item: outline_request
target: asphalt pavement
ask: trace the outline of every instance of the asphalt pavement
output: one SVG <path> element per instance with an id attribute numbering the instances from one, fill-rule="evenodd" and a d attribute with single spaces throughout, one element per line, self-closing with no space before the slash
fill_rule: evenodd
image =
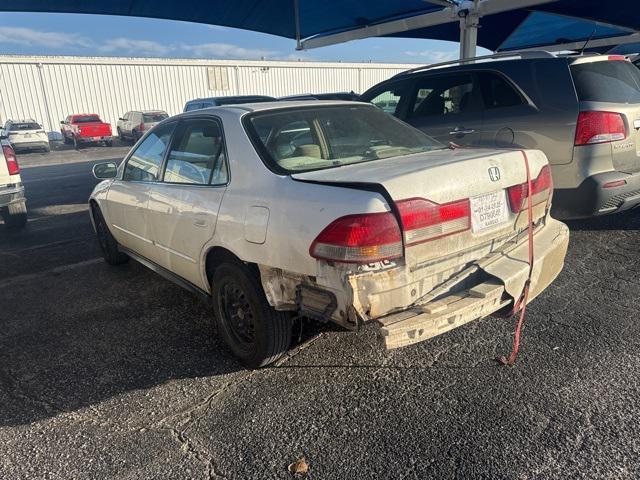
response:
<path id="1" fill-rule="evenodd" d="M 640 291 L 640 214 L 635 212 L 571 224 L 571 241 L 566 267 L 556 282 L 529 306 L 520 357 L 514 367 L 499 366 L 494 359 L 510 350 L 515 321 L 487 318 L 426 342 L 390 352 L 381 351 L 370 328 L 354 334 L 326 325 L 305 324 L 291 352 L 275 366 L 255 371 L 243 370 L 217 337 L 210 306 L 133 261 L 122 267 L 109 267 L 100 260 L 85 202 L 95 182 L 90 172 L 97 158 L 122 158 L 127 148 L 93 148 L 80 152 L 20 155 L 31 215 L 26 230 L 14 234 L 0 229 L 0 479 L 238 479 L 291 478 L 286 465 L 304 456 L 312 479 L 403 479 L 450 478 L 529 479 L 558 478 L 636 479 L 640 477 L 640 330 L 637 302 Z"/>

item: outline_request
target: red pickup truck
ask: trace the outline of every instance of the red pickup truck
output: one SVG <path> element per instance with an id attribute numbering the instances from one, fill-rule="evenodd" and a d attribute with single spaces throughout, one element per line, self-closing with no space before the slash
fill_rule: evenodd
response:
<path id="1" fill-rule="evenodd" d="M 61 131 L 65 144 L 74 144 L 74 148 L 78 148 L 80 144 L 93 143 L 103 143 L 107 146 L 112 146 L 112 134 L 111 125 L 102 121 L 97 114 L 73 114 L 68 116 L 65 120 L 61 121 Z"/>

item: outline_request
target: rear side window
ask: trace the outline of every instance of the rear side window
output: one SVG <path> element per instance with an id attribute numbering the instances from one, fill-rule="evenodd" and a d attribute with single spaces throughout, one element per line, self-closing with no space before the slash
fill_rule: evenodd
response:
<path id="1" fill-rule="evenodd" d="M 195 120 L 184 122 L 179 128 L 168 157 L 164 177 L 164 182 L 199 185 L 221 185 L 227 183 L 227 174 L 222 131 L 218 122 L 213 120 Z"/>
<path id="2" fill-rule="evenodd" d="M 123 176 L 123 180 L 134 181 L 157 181 L 159 177 L 159 172 L 175 123 L 171 123 L 160 128 L 155 129 L 147 135 L 145 139 L 135 150 L 130 157 L 125 167 Z"/>
<path id="3" fill-rule="evenodd" d="M 489 109 L 509 107 L 520 105 L 525 103 L 521 96 L 508 81 L 497 74 L 488 72 L 481 72 L 479 75 L 479 81 L 485 108 Z"/>
<path id="4" fill-rule="evenodd" d="M 629 61 L 600 61 L 570 65 L 571 70 L 579 101 L 592 101 L 618 103 L 640 103 L 640 71 Z"/>
<path id="5" fill-rule="evenodd" d="M 460 75 L 438 76 L 423 78 L 418 81 L 416 87 L 417 91 L 413 107 L 412 117 L 440 116 L 452 114 L 466 113 L 474 109 L 473 100 L 473 79 L 471 75 L 461 74 Z"/>

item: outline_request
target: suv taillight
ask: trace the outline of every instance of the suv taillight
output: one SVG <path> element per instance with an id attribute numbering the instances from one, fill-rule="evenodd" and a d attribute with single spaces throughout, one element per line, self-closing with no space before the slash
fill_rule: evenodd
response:
<path id="1" fill-rule="evenodd" d="M 468 230 L 470 226 L 470 199 L 465 199 L 443 204 L 438 204 L 423 198 L 412 198 L 397 202 L 403 228 L 405 245 L 409 246 Z"/>
<path id="2" fill-rule="evenodd" d="M 545 165 L 541 170 L 537 178 L 532 180 L 532 207 L 549 200 L 553 188 L 553 183 L 549 166 Z M 508 193 L 511 209 L 515 213 L 519 213 L 527 208 L 528 186 L 528 182 L 512 186 L 508 188 Z"/>
<path id="3" fill-rule="evenodd" d="M 145 124 L 143 123 L 142 122 L 139 126 L 139 131 L 141 132 L 145 130 Z"/>
<path id="4" fill-rule="evenodd" d="M 14 151 L 12 147 L 8 146 L 2 146 L 3 152 L 6 162 L 9 174 L 10 175 L 17 175 L 20 171 L 19 165 Z"/>
<path id="5" fill-rule="evenodd" d="M 577 146 L 611 142 L 625 139 L 627 135 L 625 123 L 621 114 L 613 112 L 595 111 L 585 111 L 579 113 L 578 118 L 574 145 Z"/>
<path id="6" fill-rule="evenodd" d="M 310 255 L 314 258 L 345 263 L 354 263 L 365 264 L 384 260 L 388 260 L 403 257 L 403 247 L 400 229 L 395 217 L 390 211 L 381 213 L 374 213 L 350 215 L 339 218 L 330 224 L 319 234 L 310 247 Z"/>

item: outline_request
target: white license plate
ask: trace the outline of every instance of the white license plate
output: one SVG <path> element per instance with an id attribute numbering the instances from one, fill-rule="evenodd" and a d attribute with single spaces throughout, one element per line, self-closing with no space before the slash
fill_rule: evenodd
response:
<path id="1" fill-rule="evenodd" d="M 31 134 L 27 133 L 28 134 L 24 134 L 25 139 L 26 138 L 30 138 L 31 136 Z"/>
<path id="2" fill-rule="evenodd" d="M 472 232 L 476 232 L 496 226 L 508 221 L 509 215 L 507 204 L 506 190 L 502 190 L 495 192 L 475 197 L 470 198 Z"/>

